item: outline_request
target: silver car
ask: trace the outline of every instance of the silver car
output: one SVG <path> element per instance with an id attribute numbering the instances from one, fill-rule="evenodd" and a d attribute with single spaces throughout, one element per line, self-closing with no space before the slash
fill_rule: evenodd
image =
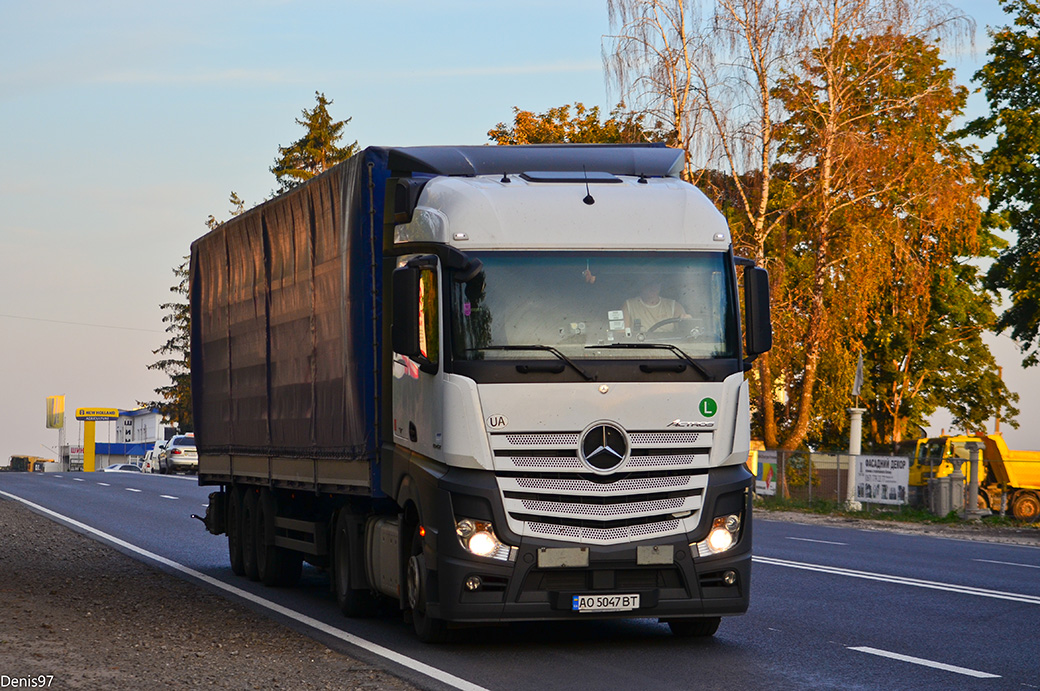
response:
<path id="1" fill-rule="evenodd" d="M 198 456 L 194 436 L 189 434 L 187 435 L 176 435 L 170 439 L 163 452 L 169 473 L 182 472 L 198 472 Z"/>

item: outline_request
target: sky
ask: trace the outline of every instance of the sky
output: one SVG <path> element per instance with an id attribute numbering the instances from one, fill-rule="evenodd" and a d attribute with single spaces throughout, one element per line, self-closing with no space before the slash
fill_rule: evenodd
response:
<path id="1" fill-rule="evenodd" d="M 517 0 L 508 4 L 478 0 L 399 1 L 191 0 L 170 3 L 147 0 L 0 0 L 0 463 L 13 453 L 54 457 L 59 433 L 45 428 L 45 398 L 65 394 L 69 442 L 76 445 L 83 435 L 71 412 L 78 407 L 134 408 L 169 379 L 147 367 L 166 338 L 159 305 L 172 299 L 173 270 L 189 252 L 190 243 L 205 232 L 207 217 L 227 218 L 232 190 L 251 206 L 265 199 L 277 185 L 270 169 L 280 147 L 295 141 L 304 131 L 294 121 L 320 91 L 333 100 L 332 117 L 351 120 L 345 131 L 346 142 L 391 146 L 487 143 L 487 131 L 500 122 L 511 122 L 514 106 L 537 112 L 579 101 L 607 112 L 619 98 L 607 88 L 602 61 L 603 35 L 610 33 L 605 0 Z M 1021 430 L 1002 427 L 1010 447 L 1040 449 L 1040 369 L 1021 370 L 1016 347 L 1004 336 L 988 338 L 1011 388 L 1021 393 Z M 947 57 L 965 86 L 986 57 L 986 26 L 1006 23 L 996 0 L 961 0 L 953 3 L 978 22 L 975 43 Z M 113 440 L 114 425 L 97 424 L 97 441 Z M 932 419 L 932 434 L 949 426 L 941 412 Z M 968 113 L 982 114 L 986 101 L 976 94 Z"/>

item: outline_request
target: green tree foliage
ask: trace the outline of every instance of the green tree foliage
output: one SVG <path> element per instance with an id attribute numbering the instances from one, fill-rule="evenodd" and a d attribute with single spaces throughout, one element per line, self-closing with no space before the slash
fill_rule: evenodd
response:
<path id="1" fill-rule="evenodd" d="M 170 377 L 170 383 L 154 389 L 160 400 L 144 404 L 158 409 L 165 420 L 176 425 L 182 431 L 193 430 L 190 382 L 190 311 L 188 302 L 189 280 L 189 258 L 185 257 L 182 263 L 173 270 L 177 282 L 169 289 L 178 297 L 172 301 L 159 306 L 166 313 L 163 318 L 169 339 L 152 353 L 161 356 L 160 360 L 148 366 L 148 370 L 158 370 Z"/>
<path id="2" fill-rule="evenodd" d="M 968 262 L 956 260 L 948 265 L 934 267 L 927 298 L 931 306 L 902 307 L 898 296 L 892 295 L 873 316 L 864 340 L 866 373 L 862 395 L 866 426 L 864 447 L 882 451 L 897 449 L 901 442 L 914 438 L 913 430 L 921 425 L 940 407 L 950 410 L 954 429 L 983 430 L 996 412 L 1015 427 L 1018 395 L 1009 391 L 1001 379 L 997 365 L 980 335 L 995 320 L 989 296 L 979 290 L 978 269 Z"/>
<path id="3" fill-rule="evenodd" d="M 551 108 L 540 115 L 514 107 L 514 118 L 512 126 L 500 121 L 488 134 L 490 140 L 501 145 L 541 144 L 550 143 L 636 143 L 660 140 L 655 132 L 645 130 L 641 124 L 643 117 L 624 110 L 624 105 L 620 104 L 612 110 L 607 120 L 601 122 L 599 106 L 588 108 L 581 102 L 576 102 L 573 107 L 575 115 L 571 116 L 571 106 L 567 105 Z"/>
<path id="4" fill-rule="evenodd" d="M 1013 17 L 1013 24 L 990 32 L 992 44 L 988 51 L 989 61 L 975 76 L 986 94 L 991 113 L 968 124 L 965 132 L 982 138 L 995 136 L 995 144 L 984 156 L 984 166 L 991 185 L 990 211 L 1004 215 L 1007 223 L 1017 234 L 1017 242 L 1002 252 L 990 269 L 987 279 L 990 288 L 1010 291 L 1011 306 L 999 316 L 998 329 L 1010 329 L 1012 338 L 1017 341 L 1024 355 L 1024 366 L 1036 365 L 1040 356 L 1040 203 L 1040 3 L 1035 0 L 1001 0 L 1003 11 Z"/>
<path id="5" fill-rule="evenodd" d="M 306 129 L 306 133 L 299 139 L 288 146 L 278 148 L 279 154 L 271 170 L 280 184 L 279 193 L 284 192 L 321 173 L 336 164 L 349 158 L 358 151 L 357 141 L 344 147 L 338 145 L 343 136 L 343 130 L 352 118 L 335 122 L 329 112 L 329 107 L 334 102 L 321 93 L 315 91 L 316 105 L 312 110 L 302 110 L 302 119 L 296 119 L 297 123 Z"/>
<path id="6" fill-rule="evenodd" d="M 942 66 L 937 46 L 921 36 L 888 31 L 852 39 L 842 35 L 809 58 L 800 76 L 783 80 L 779 92 L 790 115 L 782 130 L 783 151 L 798 168 L 793 183 L 805 201 L 795 215 L 797 243 L 787 251 L 786 278 L 796 277 L 792 299 L 806 307 L 799 313 L 780 316 L 797 335 L 787 370 L 798 387 L 797 416 L 786 420 L 795 439 L 806 422 L 808 437 L 818 439 L 842 425 L 820 426 L 820 420 L 843 420 L 857 349 L 863 344 L 872 381 L 866 392 L 867 421 L 876 445 L 897 444 L 940 406 L 950 408 L 958 425 L 977 429 L 994 415 L 1014 416 L 1014 397 L 999 380 L 997 367 L 980 335 L 994 320 L 989 297 L 981 293 L 976 269 L 961 258 L 991 254 L 995 238 L 982 230 L 982 214 L 977 201 L 985 191 L 971 152 L 949 134 L 952 122 L 963 110 L 968 92 L 953 82 L 953 71 Z M 811 399 L 805 392 L 815 374 L 821 395 Z"/>

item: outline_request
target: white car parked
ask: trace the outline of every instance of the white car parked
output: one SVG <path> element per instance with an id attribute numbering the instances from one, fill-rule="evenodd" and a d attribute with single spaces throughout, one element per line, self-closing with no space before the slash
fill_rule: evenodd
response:
<path id="1" fill-rule="evenodd" d="M 165 472 L 164 468 L 161 462 L 162 451 L 166 448 L 167 441 L 156 441 L 152 449 L 147 450 L 142 461 L 142 471 L 149 473 L 161 473 Z"/>

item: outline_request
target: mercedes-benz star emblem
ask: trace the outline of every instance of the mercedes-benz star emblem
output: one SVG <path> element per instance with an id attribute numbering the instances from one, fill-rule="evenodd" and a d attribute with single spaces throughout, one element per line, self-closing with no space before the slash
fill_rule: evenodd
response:
<path id="1" fill-rule="evenodd" d="M 584 434 L 580 442 L 580 453 L 583 461 L 596 471 L 606 472 L 616 469 L 626 460 L 629 448 L 626 436 L 622 430 L 613 424 L 603 423 L 589 428 Z"/>

